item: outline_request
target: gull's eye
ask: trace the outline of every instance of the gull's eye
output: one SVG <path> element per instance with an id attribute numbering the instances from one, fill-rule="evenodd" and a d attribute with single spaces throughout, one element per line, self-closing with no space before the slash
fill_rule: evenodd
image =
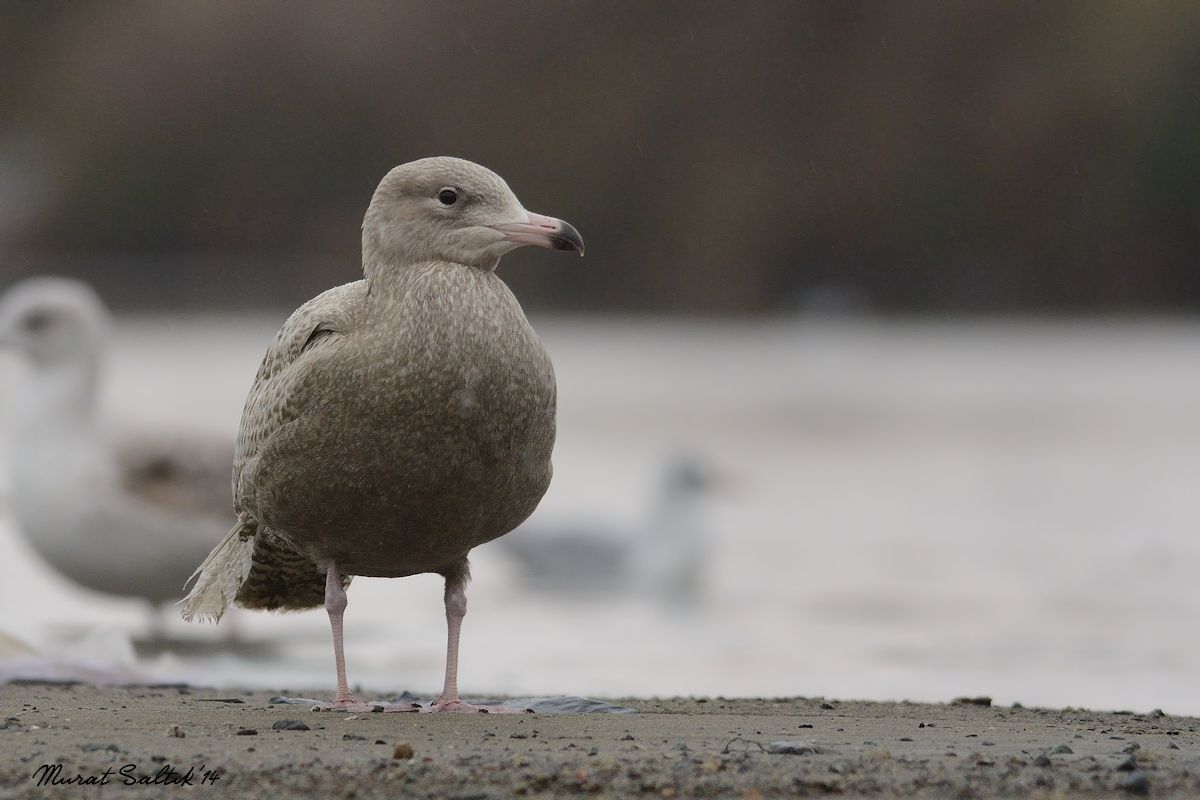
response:
<path id="1" fill-rule="evenodd" d="M 455 189 L 448 187 L 440 189 L 437 195 L 437 197 L 440 203 L 446 206 L 453 205 L 458 199 L 458 193 Z"/>
<path id="2" fill-rule="evenodd" d="M 53 315 L 46 311 L 33 311 L 26 315 L 22 320 L 21 325 L 28 331 L 32 333 L 39 333 L 49 328 L 53 321 Z"/>

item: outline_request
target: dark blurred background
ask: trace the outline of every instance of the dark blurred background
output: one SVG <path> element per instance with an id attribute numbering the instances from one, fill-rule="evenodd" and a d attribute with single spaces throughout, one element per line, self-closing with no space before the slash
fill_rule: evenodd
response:
<path id="1" fill-rule="evenodd" d="M 580 263 L 516 255 L 502 269 L 527 307 L 536 310 L 749 313 L 832 308 L 924 313 L 1194 311 L 1200 302 L 1200 2 L 561 2 L 390 3 L 204 2 L 7 2 L 0 6 L 0 282 L 43 271 L 89 279 L 118 309 L 290 308 L 329 285 L 358 277 L 358 226 L 377 179 L 396 163 L 438 153 L 471 158 L 503 174 L 528 208 L 569 219 L 588 239 L 588 258 Z"/>

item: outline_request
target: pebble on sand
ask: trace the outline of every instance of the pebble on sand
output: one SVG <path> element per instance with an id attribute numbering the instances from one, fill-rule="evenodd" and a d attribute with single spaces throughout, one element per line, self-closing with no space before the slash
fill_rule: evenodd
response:
<path id="1" fill-rule="evenodd" d="M 278 731 L 288 730 L 291 731 L 306 731 L 311 730 L 309 726 L 298 720 L 287 719 L 275 721 L 272 725 L 272 729 Z"/>
<path id="2" fill-rule="evenodd" d="M 1118 771 L 1125 771 L 1132 772 L 1137 770 L 1138 766 L 1135 758 L 1131 754 L 1118 763 L 1115 768 Z"/>
<path id="3" fill-rule="evenodd" d="M 1150 785 L 1149 780 L 1146 774 L 1140 770 L 1133 772 L 1122 780 L 1118 785 L 1121 790 L 1131 794 L 1144 796 L 1150 794 Z"/>

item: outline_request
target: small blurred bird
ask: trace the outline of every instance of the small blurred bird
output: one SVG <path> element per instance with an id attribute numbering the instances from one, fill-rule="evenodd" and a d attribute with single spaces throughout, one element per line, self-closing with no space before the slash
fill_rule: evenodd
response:
<path id="1" fill-rule="evenodd" d="M 98 397 L 110 316 L 93 290 L 79 281 L 45 277 L 31 279 L 14 286 L 0 300 L 0 348 L 21 354 L 26 368 L 4 390 L 9 420 L 4 452 L 9 484 L 9 512 L 35 551 L 57 571 L 83 587 L 105 593 L 143 598 L 155 605 L 179 599 L 195 565 L 221 538 L 233 520 L 229 474 L 232 462 L 232 443 L 142 430 L 118 435 L 100 418 Z M 157 634 L 158 615 L 151 624 Z"/>
<path id="2" fill-rule="evenodd" d="M 526 587 L 536 591 L 560 594 L 622 593 L 642 595 L 681 608 L 693 605 L 701 598 L 709 537 L 699 513 L 699 499 L 716 484 L 712 470 L 694 456 L 678 455 L 667 461 L 646 522 L 631 528 L 607 526 L 597 520 L 576 520 L 560 525 L 527 523 L 497 545 L 519 563 Z"/>

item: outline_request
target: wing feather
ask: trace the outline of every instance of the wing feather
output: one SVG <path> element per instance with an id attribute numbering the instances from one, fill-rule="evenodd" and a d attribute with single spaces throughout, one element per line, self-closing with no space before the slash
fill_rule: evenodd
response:
<path id="1" fill-rule="evenodd" d="M 316 395 L 312 358 L 305 355 L 337 347 L 361 315 L 366 295 L 366 281 L 357 281 L 328 290 L 297 309 L 283 325 L 266 352 L 245 404 L 234 455 L 233 494 L 238 523 L 195 574 L 196 583 L 185 601 L 184 616 L 218 618 L 231 601 L 246 607 L 292 610 L 319 606 L 324 596 L 324 570 L 256 520 L 252 485 L 253 466 L 264 447 L 286 424 L 299 417 Z"/>

